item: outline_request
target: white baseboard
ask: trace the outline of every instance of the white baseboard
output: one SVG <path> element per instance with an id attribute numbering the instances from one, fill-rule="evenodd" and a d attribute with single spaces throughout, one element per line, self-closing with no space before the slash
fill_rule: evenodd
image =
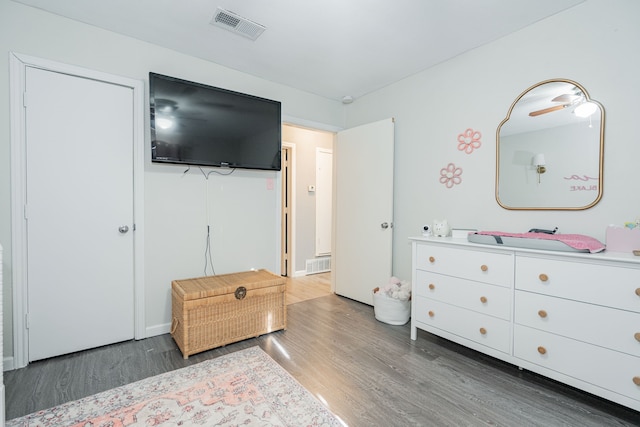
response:
<path id="1" fill-rule="evenodd" d="M 14 360 L 13 356 L 8 356 L 3 358 L 3 371 L 10 371 L 15 369 L 14 364 Z"/>
<path id="2" fill-rule="evenodd" d="M 150 338 L 151 337 L 170 333 L 171 329 L 171 323 L 167 323 L 149 327 L 146 328 L 146 338 Z"/>
<path id="3" fill-rule="evenodd" d="M 293 277 L 299 277 L 306 276 L 306 270 L 299 270 L 301 271 L 296 271 L 293 273 Z"/>

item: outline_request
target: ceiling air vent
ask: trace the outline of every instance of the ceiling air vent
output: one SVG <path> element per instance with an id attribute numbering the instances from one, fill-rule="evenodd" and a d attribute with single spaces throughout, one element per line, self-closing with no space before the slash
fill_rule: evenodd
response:
<path id="1" fill-rule="evenodd" d="M 214 16 L 210 24 L 222 28 L 223 28 L 248 38 L 252 40 L 256 40 L 266 28 L 266 27 L 251 21 L 236 14 L 218 7 Z"/>

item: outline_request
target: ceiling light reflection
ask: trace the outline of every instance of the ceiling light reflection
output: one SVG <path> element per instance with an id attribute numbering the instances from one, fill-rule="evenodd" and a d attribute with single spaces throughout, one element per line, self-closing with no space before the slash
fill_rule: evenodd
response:
<path id="1" fill-rule="evenodd" d="M 173 126 L 173 122 L 174 121 L 169 118 L 162 117 L 156 118 L 155 122 L 158 127 L 164 130 L 171 128 Z"/>
<path id="2" fill-rule="evenodd" d="M 584 118 L 588 117 L 594 113 L 595 113 L 597 109 L 597 105 L 591 102 L 584 102 L 580 104 L 575 108 L 574 112 L 576 116 Z"/>

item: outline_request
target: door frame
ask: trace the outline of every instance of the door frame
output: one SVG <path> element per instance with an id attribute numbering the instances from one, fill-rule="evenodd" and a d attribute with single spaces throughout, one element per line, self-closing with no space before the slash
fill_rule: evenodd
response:
<path id="1" fill-rule="evenodd" d="M 288 256 L 287 259 L 287 264 L 285 273 L 287 277 L 295 277 L 295 235 L 296 231 L 295 222 L 296 190 L 296 180 L 295 176 L 296 158 L 296 144 L 282 140 L 282 150 L 289 152 L 288 161 L 288 173 L 281 170 L 281 209 L 280 214 L 282 218 L 281 229 L 281 270 L 283 270 L 285 254 L 285 245 Z M 287 194 L 284 190 L 285 185 L 288 186 L 288 215 L 285 223 L 285 210 L 284 206 Z"/>
<path id="2" fill-rule="evenodd" d="M 10 52 L 10 103 L 11 159 L 12 266 L 13 310 L 13 369 L 24 367 L 28 365 L 28 333 L 26 315 L 28 311 L 27 236 L 24 207 L 26 203 L 26 126 L 23 91 L 27 66 L 45 70 L 109 83 L 131 88 L 133 95 L 133 150 L 133 211 L 134 235 L 133 239 L 134 289 L 134 339 L 146 338 L 144 295 L 144 98 L 144 81 L 119 76 L 22 54 Z"/>
<path id="3" fill-rule="evenodd" d="M 335 153 L 335 145 L 336 133 L 344 129 L 340 127 L 284 114 L 282 115 L 282 126 L 287 125 L 325 132 L 330 132 L 334 134 L 334 142 L 331 150 Z M 292 148 L 292 160 L 292 204 L 291 208 L 293 217 L 297 216 L 295 211 L 297 202 L 296 201 L 296 143 L 283 141 L 282 144 Z M 306 270 L 299 271 L 295 270 L 295 251 L 296 231 L 295 218 L 292 225 L 292 230 L 291 235 L 292 241 L 290 262 L 291 268 L 291 277 L 297 277 L 306 275 Z M 332 208 L 332 218 L 335 217 L 335 156 L 333 159 Z M 282 195 L 280 195 L 278 207 L 279 211 L 278 222 L 280 233 L 284 233 L 281 226 L 282 204 L 281 199 Z M 332 254 L 333 252 L 333 243 L 335 240 L 335 225 L 332 220 Z M 335 287 L 332 278 L 331 289 L 333 293 Z M 281 255 L 282 249 L 278 247 L 278 254 Z M 280 172 L 278 179 L 282 180 L 282 175 Z M 280 184 L 278 188 L 282 189 L 282 183 L 278 183 Z M 280 244 L 281 237 L 277 240 Z"/>

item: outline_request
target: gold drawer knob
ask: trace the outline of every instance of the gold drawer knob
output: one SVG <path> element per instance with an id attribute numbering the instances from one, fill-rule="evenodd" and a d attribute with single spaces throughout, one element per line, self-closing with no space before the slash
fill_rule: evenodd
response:
<path id="1" fill-rule="evenodd" d="M 434 317 L 435 313 L 433 311 L 429 311 L 428 313 L 429 317 Z"/>
<path id="2" fill-rule="evenodd" d="M 634 334 L 635 339 L 640 342 L 640 332 L 638 332 Z"/>
<path id="3" fill-rule="evenodd" d="M 539 346 L 537 349 L 538 352 L 542 355 L 546 354 L 547 352 L 546 348 L 542 347 L 544 346 Z"/>
<path id="4" fill-rule="evenodd" d="M 481 265 L 480 269 L 482 269 L 480 270 L 484 272 L 488 271 L 488 266 L 486 265 Z"/>
<path id="5" fill-rule="evenodd" d="M 635 384 L 639 386 L 640 386 L 640 376 L 636 376 L 632 379 L 634 383 Z"/>
<path id="6" fill-rule="evenodd" d="M 435 289 L 435 285 L 431 283 L 431 284 L 428 285 L 428 287 L 430 290 L 434 290 Z"/>
<path id="7" fill-rule="evenodd" d="M 432 256 L 429 257 L 429 262 L 432 263 L 436 262 L 435 261 L 435 258 Z"/>
<path id="8" fill-rule="evenodd" d="M 480 299 L 480 300 L 483 304 L 486 303 L 487 303 L 487 298 L 485 296 L 481 296 Z"/>
<path id="9" fill-rule="evenodd" d="M 546 318 L 548 314 L 547 313 L 545 310 L 540 310 L 539 309 L 538 314 L 541 318 Z"/>
<path id="10" fill-rule="evenodd" d="M 486 335 L 487 331 L 485 328 L 481 327 L 479 330 L 479 331 L 482 335 Z"/>
<path id="11" fill-rule="evenodd" d="M 547 282 L 549 278 L 546 274 L 543 273 L 539 275 L 539 280 L 543 282 Z"/>
<path id="12" fill-rule="evenodd" d="M 636 295 L 640 296 L 640 288 L 637 288 L 635 291 Z"/>

